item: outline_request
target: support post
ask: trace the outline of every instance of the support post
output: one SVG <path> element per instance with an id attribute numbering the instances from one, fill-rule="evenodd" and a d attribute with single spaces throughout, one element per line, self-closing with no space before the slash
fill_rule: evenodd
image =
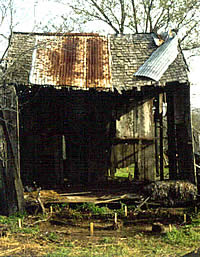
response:
<path id="1" fill-rule="evenodd" d="M 2 87 L 0 92 L 1 94 L 1 101 L 0 108 L 1 106 L 0 115 L 1 119 L 0 126 L 0 134 L 1 140 L 0 145 L 1 151 L 0 155 L 1 159 L 0 164 L 0 194 L 1 198 L 0 209 L 0 214 L 8 216 L 16 212 L 22 212 L 24 209 L 24 204 L 23 189 L 22 182 L 20 177 L 19 162 L 19 148 L 18 144 L 19 140 L 18 127 L 18 109 L 17 107 L 18 103 L 16 93 L 14 87 L 10 87 L 6 85 Z M 5 97 L 7 100 L 4 105 L 2 101 Z M 13 107 L 15 109 L 13 112 Z"/>
<path id="2" fill-rule="evenodd" d="M 175 128 L 174 109 L 174 99 L 173 90 L 168 90 L 166 95 L 167 101 L 167 123 L 168 145 L 168 149 L 169 167 L 169 178 L 172 180 L 177 179 L 177 167 L 176 152 L 177 154 L 176 147 L 176 133 Z"/>
<path id="3" fill-rule="evenodd" d="M 180 179 L 187 180 L 195 184 L 196 182 L 196 178 L 194 168 L 194 156 L 193 147 L 192 132 L 191 123 L 190 100 L 190 89 L 188 84 L 181 84 L 180 86 L 179 84 L 175 93 L 176 101 L 175 108 L 176 106 L 175 112 L 176 116 L 175 117 L 177 139 L 177 149 L 178 159 L 179 173 L 179 177 Z"/>
<path id="4" fill-rule="evenodd" d="M 194 169 L 194 157 L 192 139 L 191 117 L 190 108 L 190 89 L 189 84 L 184 83 L 184 84 L 174 83 L 169 85 L 167 93 L 168 119 L 168 145 L 169 165 L 170 179 L 176 179 L 187 180 L 195 184 L 196 181 Z M 178 168 L 178 174 L 177 171 L 177 166 Z"/>
<path id="5" fill-rule="evenodd" d="M 162 109 L 160 115 L 159 113 L 160 119 L 160 179 L 161 181 L 164 180 L 164 175 L 163 160 L 163 111 Z"/>
<path id="6" fill-rule="evenodd" d="M 159 176 L 159 160 L 158 143 L 158 129 L 159 113 L 159 96 L 156 96 L 154 100 L 154 115 L 155 131 L 155 157 L 156 171 L 156 175 Z"/>

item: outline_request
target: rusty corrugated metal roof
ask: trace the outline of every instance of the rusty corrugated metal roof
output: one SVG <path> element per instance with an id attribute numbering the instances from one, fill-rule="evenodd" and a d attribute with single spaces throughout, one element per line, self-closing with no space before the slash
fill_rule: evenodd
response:
<path id="1" fill-rule="evenodd" d="M 29 80 L 31 84 L 62 86 L 71 86 L 81 88 L 111 88 L 110 56 L 107 37 L 99 36 L 96 34 L 65 34 L 63 35 L 35 35 L 36 39 L 35 48 L 32 59 L 32 65 Z"/>

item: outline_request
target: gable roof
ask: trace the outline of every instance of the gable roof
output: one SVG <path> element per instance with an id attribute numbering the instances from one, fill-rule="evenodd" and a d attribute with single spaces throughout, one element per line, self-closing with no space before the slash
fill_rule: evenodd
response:
<path id="1" fill-rule="evenodd" d="M 83 89 L 94 88 L 102 90 L 110 90 L 115 88 L 118 90 L 128 90 L 137 87 L 152 85 L 157 85 L 164 86 L 169 82 L 177 81 L 181 83 L 188 82 L 186 66 L 182 55 L 180 52 L 175 60 L 164 73 L 158 83 L 153 80 L 146 77 L 138 77 L 133 76 L 157 48 L 152 37 L 150 34 L 118 35 L 101 36 L 92 33 L 74 34 L 70 33 L 60 34 L 50 33 L 46 34 L 38 33 L 14 33 L 13 36 L 11 46 L 8 52 L 7 58 L 9 63 L 9 71 L 8 82 L 29 85 L 49 85 L 57 87 L 71 87 L 77 89 Z M 159 62 L 157 64 L 159 69 Z"/>

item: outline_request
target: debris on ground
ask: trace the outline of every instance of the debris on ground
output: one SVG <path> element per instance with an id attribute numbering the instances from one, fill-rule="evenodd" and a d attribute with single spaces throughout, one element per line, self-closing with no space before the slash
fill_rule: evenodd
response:
<path id="1" fill-rule="evenodd" d="M 189 182 L 183 181 L 157 181 L 152 183 L 151 183 L 146 186 L 144 186 L 144 194 L 148 196 L 151 196 L 151 200 L 162 202 L 166 205 L 173 206 L 188 202 L 195 201 L 197 198 L 198 192 L 197 187 L 193 184 Z"/>
<path id="2" fill-rule="evenodd" d="M 152 224 L 152 232 L 157 233 L 165 233 L 166 229 L 165 231 L 165 226 L 161 223 L 160 222 L 156 222 Z"/>

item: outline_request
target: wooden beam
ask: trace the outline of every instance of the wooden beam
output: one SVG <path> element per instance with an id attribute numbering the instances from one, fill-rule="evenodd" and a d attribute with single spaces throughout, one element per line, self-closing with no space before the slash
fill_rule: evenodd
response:
<path id="1" fill-rule="evenodd" d="M 153 144 L 155 140 L 155 138 L 115 138 L 112 140 L 112 144 L 114 145 L 121 144 L 127 144 L 125 143 L 132 144 L 137 144 L 141 141 L 143 145 L 148 144 L 146 145 Z"/>
<path id="2" fill-rule="evenodd" d="M 161 113 L 160 116 L 160 180 L 164 180 L 164 167 L 163 169 L 164 163 L 164 159 L 163 144 L 163 113 Z"/>
<path id="3" fill-rule="evenodd" d="M 176 139 L 175 125 L 174 110 L 174 104 L 175 99 L 174 98 L 173 92 L 172 90 L 168 90 L 166 95 L 167 101 L 167 125 L 168 143 L 168 149 L 169 167 L 169 178 L 173 180 L 173 179 L 177 179 L 177 163 L 176 156 L 177 152 Z"/>
<path id="4" fill-rule="evenodd" d="M 6 209 L 0 210 L 1 214 L 3 210 L 3 215 L 10 215 L 16 212 L 20 212 L 24 210 L 24 205 L 23 188 L 20 176 L 19 163 L 18 128 L 18 110 L 17 106 L 18 104 L 14 87 L 5 87 L 1 88 L 1 93 L 2 99 L 6 97 L 6 105 L 1 108 L 0 112 L 1 124 L 0 122 L 1 130 L 1 137 L 5 140 L 2 153 L 2 160 L 0 166 L 1 172 L 0 170 L 0 175 L 2 178 L 3 184 L 1 185 L 5 188 L 2 189 L 3 194 L 2 201 L 6 201 L 2 204 Z"/>
<path id="5" fill-rule="evenodd" d="M 167 91 L 168 119 L 168 145 L 169 167 L 170 179 L 178 179 L 187 180 L 193 183 L 196 181 L 194 169 L 194 158 L 192 136 L 191 120 L 190 105 L 190 88 L 188 84 L 184 83 L 185 84 L 174 83 L 169 86 Z"/>
<path id="6" fill-rule="evenodd" d="M 155 143 L 155 161 L 156 171 L 156 175 L 159 176 L 159 162 L 158 145 L 158 130 L 159 114 L 159 96 L 157 95 L 154 100 L 154 127 Z"/>
<path id="7" fill-rule="evenodd" d="M 176 102 L 175 109 L 176 136 L 179 171 L 179 175 L 180 179 L 184 179 L 189 181 L 193 183 L 197 182 L 196 181 L 194 169 L 194 155 L 193 151 L 192 132 L 191 124 L 190 103 L 190 90 L 189 85 L 185 84 L 181 84 L 177 89 L 175 93 Z"/>

